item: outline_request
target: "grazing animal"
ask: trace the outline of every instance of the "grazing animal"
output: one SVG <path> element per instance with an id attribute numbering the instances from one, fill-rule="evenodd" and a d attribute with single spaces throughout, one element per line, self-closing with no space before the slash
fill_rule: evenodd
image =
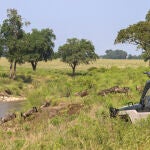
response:
<path id="1" fill-rule="evenodd" d="M 50 106 L 50 102 L 46 101 L 43 105 L 40 106 L 40 108 L 49 107 Z"/>
<path id="2" fill-rule="evenodd" d="M 7 122 L 16 118 L 16 114 L 15 113 L 11 113 L 9 114 L 8 114 L 0 119 L 0 122 L 1 124 Z"/>
<path id="3" fill-rule="evenodd" d="M 107 90 L 111 91 L 110 92 L 110 93 L 114 93 L 118 90 L 119 86 L 115 86 Z"/>
<path id="4" fill-rule="evenodd" d="M 121 87 L 123 88 L 118 88 L 117 93 L 123 93 L 128 94 L 130 88 L 128 87 Z"/>
<path id="5" fill-rule="evenodd" d="M 110 93 L 109 89 L 105 89 L 101 91 L 98 93 L 98 95 L 105 96 Z"/>
<path id="6" fill-rule="evenodd" d="M 116 93 L 116 91 L 117 91 L 119 87 L 117 86 L 115 86 L 108 89 L 105 89 L 99 92 L 98 95 L 105 96 L 110 93 Z"/>
<path id="7" fill-rule="evenodd" d="M 115 86 L 108 89 L 105 89 L 99 92 L 98 95 L 105 96 L 110 93 L 123 93 L 128 94 L 129 90 L 129 87 L 123 87 Z"/>
<path id="8" fill-rule="evenodd" d="M 34 113 L 38 112 L 37 108 L 35 107 L 33 107 L 33 108 L 24 113 L 21 113 L 21 117 L 25 118 L 24 119 L 24 120 L 28 117 L 32 115 Z"/>
<path id="9" fill-rule="evenodd" d="M 74 95 L 79 96 L 83 97 L 88 95 L 88 91 L 86 90 L 79 92 Z"/>
<path id="10" fill-rule="evenodd" d="M 5 90 L 6 95 L 12 95 L 12 91 L 8 89 Z"/>

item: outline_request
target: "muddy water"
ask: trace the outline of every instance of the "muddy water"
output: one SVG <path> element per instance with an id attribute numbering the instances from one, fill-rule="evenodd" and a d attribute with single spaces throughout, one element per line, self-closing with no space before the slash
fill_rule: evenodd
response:
<path id="1" fill-rule="evenodd" d="M 25 101 L 16 101 L 12 102 L 0 102 L 0 117 L 2 117 L 10 112 L 13 112 L 21 110 L 21 109 L 25 103 Z"/>

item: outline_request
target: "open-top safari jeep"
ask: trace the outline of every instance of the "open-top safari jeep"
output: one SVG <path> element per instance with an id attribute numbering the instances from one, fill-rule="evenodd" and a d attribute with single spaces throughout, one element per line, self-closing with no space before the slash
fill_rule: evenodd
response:
<path id="1" fill-rule="evenodd" d="M 128 121 L 129 120 L 133 123 L 134 123 L 138 120 L 146 118 L 149 116 L 150 116 L 150 80 L 146 82 L 144 89 L 142 93 L 142 95 L 140 99 L 140 102 L 136 104 L 133 104 L 133 102 L 129 102 L 128 105 L 120 108 L 116 108 L 110 107 L 109 112 L 110 110 L 110 117 L 114 117 L 118 116 Z M 150 75 L 150 73 L 148 72 L 144 73 L 147 74 L 149 77 Z"/>

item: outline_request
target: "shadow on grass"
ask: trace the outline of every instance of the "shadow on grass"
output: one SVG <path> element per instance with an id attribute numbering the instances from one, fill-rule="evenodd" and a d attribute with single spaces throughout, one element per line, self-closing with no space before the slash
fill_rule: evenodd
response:
<path id="1" fill-rule="evenodd" d="M 82 76 L 86 76 L 87 74 L 87 72 L 78 72 L 73 75 L 72 73 L 66 73 L 67 75 L 71 77 Z"/>
<path id="2" fill-rule="evenodd" d="M 32 80 L 31 76 L 19 75 L 18 74 L 15 80 L 17 81 L 21 80 L 25 83 L 31 83 L 32 81 Z"/>

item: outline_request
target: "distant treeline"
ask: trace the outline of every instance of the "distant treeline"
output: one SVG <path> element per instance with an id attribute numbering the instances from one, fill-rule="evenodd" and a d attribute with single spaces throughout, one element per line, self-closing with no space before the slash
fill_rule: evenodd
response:
<path id="1" fill-rule="evenodd" d="M 142 59 L 142 55 L 137 55 L 139 56 L 135 55 L 127 54 L 127 52 L 122 50 L 106 50 L 105 53 L 105 55 L 101 55 L 100 58 L 107 59 Z"/>

